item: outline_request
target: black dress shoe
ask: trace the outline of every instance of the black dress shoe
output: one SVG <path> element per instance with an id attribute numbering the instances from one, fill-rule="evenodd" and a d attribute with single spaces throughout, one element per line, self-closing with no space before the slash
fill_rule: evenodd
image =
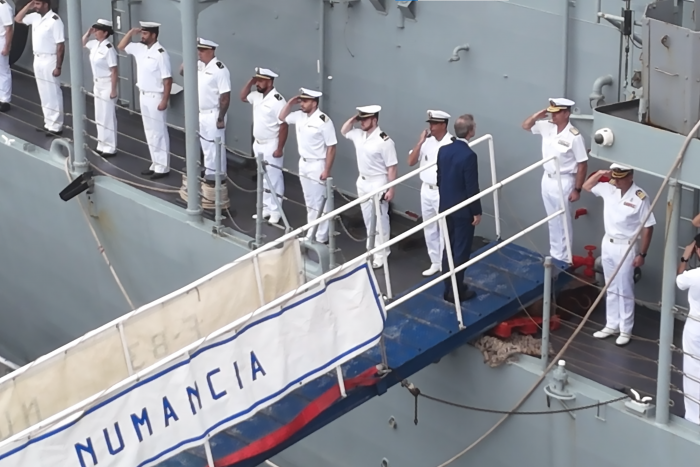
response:
<path id="1" fill-rule="evenodd" d="M 35 131 L 40 132 L 46 132 L 49 131 L 44 128 L 41 128 L 37 127 L 36 126 Z"/>
<path id="2" fill-rule="evenodd" d="M 1 103 L 0 104 L 0 112 L 6 112 L 10 110 L 11 109 L 11 105 L 9 103 L 3 102 Z"/>
<path id="3" fill-rule="evenodd" d="M 169 176 L 169 172 L 164 172 L 166 173 L 154 173 L 149 177 L 151 180 L 155 180 Z"/>
<path id="4" fill-rule="evenodd" d="M 116 152 L 112 153 L 108 153 L 100 152 L 99 154 L 104 158 L 108 158 L 116 156 L 117 154 Z"/>
<path id="5" fill-rule="evenodd" d="M 141 175 L 150 176 L 154 174 L 155 172 L 149 169 L 147 169 L 143 171 L 142 170 Z"/>
<path id="6" fill-rule="evenodd" d="M 57 137 L 62 135 L 63 131 L 64 130 L 61 130 L 57 131 L 47 131 L 46 134 L 47 137 L 51 137 L 52 136 Z"/>

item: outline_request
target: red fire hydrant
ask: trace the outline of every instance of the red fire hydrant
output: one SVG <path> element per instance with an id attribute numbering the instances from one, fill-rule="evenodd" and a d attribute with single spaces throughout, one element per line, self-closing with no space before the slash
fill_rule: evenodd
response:
<path id="1" fill-rule="evenodd" d="M 583 273 L 586 277 L 593 278 L 595 275 L 594 267 L 595 259 L 593 255 L 593 251 L 596 250 L 596 246 L 591 245 L 587 245 L 583 248 L 589 252 L 586 257 L 574 255 L 572 259 L 574 269 L 575 269 L 581 266 L 585 266 Z"/>

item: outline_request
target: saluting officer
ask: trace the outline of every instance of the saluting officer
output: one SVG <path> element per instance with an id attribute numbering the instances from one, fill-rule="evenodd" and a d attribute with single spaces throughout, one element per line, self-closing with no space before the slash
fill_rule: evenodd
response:
<path id="1" fill-rule="evenodd" d="M 229 70 L 216 56 L 215 51 L 219 44 L 206 39 L 198 38 L 197 45 L 199 59 L 198 64 L 199 127 L 201 148 L 204 154 L 205 178 L 210 184 L 215 181 L 216 169 L 216 150 L 215 138 L 220 136 L 222 148 L 219 171 L 225 179 L 227 171 L 227 161 L 225 148 L 225 130 L 230 102 L 231 83 Z M 184 73 L 182 64 L 179 73 Z"/>
<path id="2" fill-rule="evenodd" d="M 9 59 L 14 29 L 14 10 L 11 4 L 4 0 L 0 0 L 0 112 L 5 112 L 10 110 L 10 106 L 12 89 L 12 80 Z"/>
<path id="3" fill-rule="evenodd" d="M 377 105 L 370 105 L 356 108 L 358 113 L 345 122 L 341 129 L 341 134 L 347 139 L 353 142 L 355 147 L 359 176 L 356 183 L 358 197 L 362 197 L 396 179 L 397 173 L 397 155 L 394 141 L 377 125 L 381 106 Z M 389 203 L 394 197 L 394 188 L 390 187 L 379 202 L 380 210 L 377 215 L 375 247 L 390 240 Z M 369 248 L 371 219 L 373 208 L 373 199 L 360 204 L 368 238 L 367 243 Z M 390 247 L 374 255 L 372 266 L 376 268 L 383 267 L 385 258 L 390 254 Z M 356 121 L 360 123 L 360 128 L 352 128 Z"/>
<path id="4" fill-rule="evenodd" d="M 137 86 L 140 91 L 141 114 L 152 163 L 149 168 L 140 173 L 153 179 L 163 178 L 169 174 L 170 166 L 170 146 L 169 133 L 167 125 L 167 110 L 172 84 L 172 78 L 169 54 L 158 42 L 160 24 L 152 22 L 140 22 L 141 28 L 134 28 L 127 32 L 120 42 L 118 48 L 133 56 L 137 66 Z M 131 42 L 131 37 L 139 32 L 141 36 L 140 42 Z"/>
<path id="5" fill-rule="evenodd" d="M 450 115 L 444 111 L 436 110 L 428 110 L 428 119 L 429 129 L 421 132 L 418 143 L 409 153 L 408 162 L 409 166 L 413 166 L 420 161 L 420 167 L 436 163 L 438 150 L 443 146 L 452 143 L 453 135 L 449 133 L 447 127 Z M 421 213 L 424 221 L 436 216 L 439 211 L 439 193 L 437 183 L 437 168 L 434 164 L 433 167 L 427 169 L 419 174 L 422 181 L 421 194 Z M 432 267 L 422 272 L 422 276 L 430 276 L 441 271 L 442 253 L 444 244 L 438 222 L 425 226 L 424 231 L 426 244 Z"/>
<path id="6" fill-rule="evenodd" d="M 299 173 L 307 211 L 307 223 L 314 221 L 318 216 L 326 190 L 323 182 L 329 177 L 335 156 L 337 141 L 334 124 L 330 118 L 318 108 L 321 92 L 300 87 L 300 94 L 294 97 L 285 105 L 280 114 L 280 120 L 296 126 L 296 132 L 299 155 Z M 329 223 L 326 221 L 319 224 L 316 233 L 316 241 L 322 243 L 328 242 L 329 231 Z M 302 109 L 290 113 L 291 109 L 294 104 L 299 104 Z M 328 202 L 323 205 L 323 213 L 327 212 Z M 306 237 L 309 238 L 311 229 Z"/>
<path id="7" fill-rule="evenodd" d="M 680 261 L 677 271 L 676 285 L 681 290 L 688 290 L 689 313 L 683 328 L 682 345 L 684 354 L 683 359 L 683 387 L 685 411 L 685 418 L 692 423 L 700 424 L 700 306 L 700 268 L 686 270 L 687 264 L 694 254 L 700 259 L 700 235 L 697 235 L 692 243 L 686 247 Z"/>
<path id="8" fill-rule="evenodd" d="M 604 219 L 605 235 L 602 242 L 601 256 L 606 282 L 619 264 L 633 237 L 642 224 L 644 218 L 651 208 L 646 192 L 634 183 L 632 169 L 615 163 L 607 170 L 601 170 L 592 175 L 583 185 L 584 189 L 603 199 L 604 203 Z M 641 248 L 637 242 L 625 259 L 617 275 L 611 282 L 606 295 L 606 324 L 604 329 L 593 334 L 595 338 L 603 339 L 620 332 L 615 344 L 621 346 L 629 343 L 634 323 L 634 268 L 642 266 L 651 242 L 655 218 L 652 212 L 645 224 L 641 236 Z M 600 178 L 604 176 L 612 177 L 609 183 L 601 183 Z"/>
<path id="9" fill-rule="evenodd" d="M 34 57 L 33 66 L 44 117 L 44 129 L 37 129 L 37 131 L 46 131 L 48 136 L 58 136 L 62 134 L 64 121 L 63 98 L 59 80 L 65 51 L 64 25 L 59 16 L 50 9 L 49 0 L 32 0 L 15 17 L 16 22 L 32 26 L 32 41 Z M 28 14 L 31 8 L 35 11 Z"/>
<path id="10" fill-rule="evenodd" d="M 267 177 L 263 181 L 265 191 L 263 195 L 263 218 L 269 218 L 269 223 L 276 224 L 281 219 L 281 213 L 273 197 L 277 197 L 281 207 L 284 194 L 284 179 L 282 169 L 284 156 L 283 149 L 288 136 L 288 124 L 280 120 L 280 113 L 287 103 L 285 99 L 275 88 L 274 81 L 279 75 L 271 70 L 264 68 L 255 68 L 255 74 L 243 87 L 240 94 L 241 101 L 253 104 L 253 154 L 263 153 L 264 159 L 267 163 L 267 171 L 272 187 L 268 186 Z M 256 88 L 251 91 L 253 84 Z"/>
<path id="11" fill-rule="evenodd" d="M 82 38 L 84 47 L 89 50 L 89 56 L 94 82 L 93 90 L 95 119 L 97 131 L 97 143 L 96 152 L 104 157 L 116 156 L 117 132 L 116 104 L 118 79 L 117 66 L 117 57 L 115 49 L 109 39 L 113 34 L 112 22 L 108 20 L 98 19 Z M 96 39 L 89 40 L 89 36 L 94 35 Z"/>
<path id="12" fill-rule="evenodd" d="M 569 122 L 570 110 L 575 103 L 571 100 L 563 98 L 549 99 L 549 106 L 526 119 L 522 124 L 522 128 L 542 137 L 542 155 L 544 159 L 556 156 L 559 162 L 562 191 L 565 198 L 564 204 L 566 211 L 564 218 L 557 216 L 549 221 L 550 255 L 556 259 L 571 264 L 572 232 L 572 224 L 571 203 L 578 200 L 587 174 L 587 162 L 588 158 L 584 142 L 579 130 Z M 556 166 L 553 160 L 543 164 L 544 173 L 541 184 L 542 197 L 547 216 L 561 209 L 561 197 L 558 182 L 555 175 Z M 565 234 L 564 221 L 568 229 L 568 240 Z M 549 112 L 551 120 L 544 120 Z"/>

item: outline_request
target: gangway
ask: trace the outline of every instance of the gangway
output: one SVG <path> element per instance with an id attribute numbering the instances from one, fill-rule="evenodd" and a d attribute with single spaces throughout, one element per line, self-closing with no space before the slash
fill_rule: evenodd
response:
<path id="1" fill-rule="evenodd" d="M 488 143 L 493 185 L 468 200 L 311 280 L 305 276 L 298 237 L 322 222 L 366 201 L 376 204 L 386 189 L 417 175 L 431 166 L 420 168 L 252 252 L 176 292 L 132 312 L 0 379 L 0 410 L 11 424 L 0 426 L 0 467 L 34 465 L 90 467 L 95 466 L 254 466 L 433 363 L 542 297 L 545 273 L 543 256 L 512 243 L 565 211 L 560 185 L 562 208 L 505 240 L 501 239 L 499 215 L 495 215 L 497 239 L 473 253 L 469 261 L 427 280 L 393 297 L 380 290 L 370 264 L 372 255 L 422 230 L 430 222 L 445 223 L 445 217 L 478 199 L 492 194 L 497 214 L 499 189 L 552 160 L 560 173 L 556 158 L 542 160 L 497 183 L 492 136 L 486 135 L 469 144 Z M 465 280 L 478 296 L 466 302 L 454 304 L 442 300 L 444 280 L 454 283 L 454 272 L 467 268 Z M 553 286 L 562 287 L 572 276 L 556 273 Z M 568 265 L 554 260 L 553 270 L 566 269 Z"/>

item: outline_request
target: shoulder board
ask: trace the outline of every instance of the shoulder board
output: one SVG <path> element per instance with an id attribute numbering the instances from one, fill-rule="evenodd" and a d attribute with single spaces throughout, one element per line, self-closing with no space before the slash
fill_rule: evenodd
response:
<path id="1" fill-rule="evenodd" d="M 575 136 L 580 134 L 579 130 L 577 128 L 572 126 L 570 129 L 570 132 Z"/>
<path id="2" fill-rule="evenodd" d="M 637 198 L 638 197 L 642 200 L 646 198 L 646 194 L 641 190 L 637 190 L 635 194 L 636 194 Z"/>
<path id="3" fill-rule="evenodd" d="M 106 46 L 106 48 L 111 48 L 113 47 L 111 43 L 108 43 Z"/>
<path id="4" fill-rule="evenodd" d="M 217 60 L 216 65 L 219 69 L 223 69 L 224 67 L 223 63 L 219 61 L 218 62 Z"/>
<path id="5" fill-rule="evenodd" d="M 320 114 L 319 117 L 324 123 L 327 119 L 326 115 L 324 114 Z"/>
<path id="6" fill-rule="evenodd" d="M 55 20 L 58 20 L 59 19 L 58 15 L 55 14 L 51 17 Z"/>
<path id="7" fill-rule="evenodd" d="M 283 100 L 282 99 L 282 96 L 278 93 L 277 93 L 273 96 L 279 101 Z"/>
<path id="8" fill-rule="evenodd" d="M 389 136 L 384 132 L 381 132 L 380 135 L 381 138 L 386 141 L 387 140 L 389 140 Z"/>
<path id="9" fill-rule="evenodd" d="M 158 51 L 159 53 L 163 53 L 166 51 L 162 48 L 159 48 Z"/>

